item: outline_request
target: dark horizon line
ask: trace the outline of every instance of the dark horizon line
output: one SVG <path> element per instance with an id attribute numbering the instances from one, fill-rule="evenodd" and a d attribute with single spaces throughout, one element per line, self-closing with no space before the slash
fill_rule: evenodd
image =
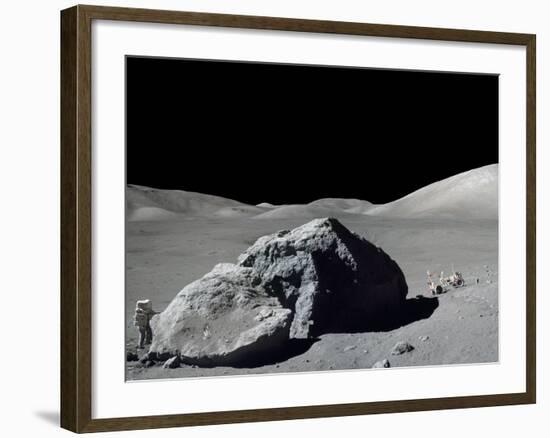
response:
<path id="1" fill-rule="evenodd" d="M 417 191 L 429 186 L 456 176 L 467 172 L 485 167 L 500 164 L 496 162 L 473 168 L 457 173 L 436 181 L 434 181 L 424 186 L 418 188 L 396 199 L 381 203 L 372 203 L 371 201 L 354 197 L 330 196 L 329 195 L 319 198 L 314 199 L 308 202 L 302 203 L 286 203 L 282 204 L 278 203 L 272 203 L 266 200 L 255 204 L 241 201 L 237 199 L 219 195 L 178 188 L 169 189 L 127 182 L 126 181 L 126 186 L 137 186 L 155 190 L 176 191 L 181 191 L 222 198 L 243 204 L 249 206 L 256 206 L 263 203 L 267 203 L 275 206 L 292 205 L 307 205 L 313 202 L 324 199 L 336 199 L 357 200 L 370 203 L 373 205 L 385 205 L 402 199 L 416 192 Z"/>

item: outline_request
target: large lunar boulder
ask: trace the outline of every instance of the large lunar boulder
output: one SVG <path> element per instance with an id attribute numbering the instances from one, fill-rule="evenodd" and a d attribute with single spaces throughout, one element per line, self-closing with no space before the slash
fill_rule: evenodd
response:
<path id="1" fill-rule="evenodd" d="M 261 285 L 272 295 L 278 297 L 284 307 L 290 309 L 293 315 L 290 336 L 296 338 L 315 336 L 330 331 L 342 331 L 362 329 L 399 316 L 408 291 L 404 276 L 398 265 L 381 249 L 346 228 L 336 219 L 327 218 L 314 220 L 291 231 L 282 231 L 275 234 L 262 237 L 239 257 L 239 266 L 252 268 L 261 278 Z"/>
<path id="2" fill-rule="evenodd" d="M 229 264 L 218 264 L 212 271 L 200 279 L 186 286 L 160 315 L 154 317 L 151 322 L 154 337 L 150 352 L 162 358 L 180 354 L 182 362 L 207 366 L 238 363 L 252 356 L 266 353 L 281 346 L 288 339 L 291 319 L 291 310 L 283 307 L 277 298 L 268 294 L 261 284 L 261 280 L 253 269 Z"/>
<path id="3" fill-rule="evenodd" d="M 407 286 L 402 272 L 396 263 L 381 249 L 350 231 L 335 219 L 316 219 L 291 231 L 283 231 L 259 238 L 238 260 L 238 264 L 220 264 L 202 278 L 186 286 L 160 315 L 154 317 L 151 322 L 154 335 L 150 353 L 162 359 L 178 354 L 182 362 L 203 365 L 229 365 L 251 360 L 273 352 L 284 346 L 288 338 L 307 338 L 333 331 L 365 330 L 381 321 L 387 321 L 400 316 L 407 293 Z"/>

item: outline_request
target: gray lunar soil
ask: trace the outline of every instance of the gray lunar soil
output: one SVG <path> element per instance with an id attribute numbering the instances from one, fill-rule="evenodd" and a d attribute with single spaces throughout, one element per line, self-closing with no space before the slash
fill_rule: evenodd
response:
<path id="1" fill-rule="evenodd" d="M 180 363 L 173 360 L 163 368 L 164 361 L 127 361 L 126 380 L 311 371 L 323 371 L 380 367 L 425 366 L 498 362 L 498 164 L 460 174 L 424 188 L 392 203 L 377 206 L 361 200 L 325 199 L 306 205 L 275 206 L 267 203 L 253 206 L 209 195 L 178 191 L 165 191 L 130 185 L 127 190 L 126 259 L 126 350 L 142 358 L 150 349 L 136 349 L 138 333 L 132 322 L 136 300 L 151 298 L 155 310 L 163 313 L 182 289 L 209 273 L 218 263 L 234 264 L 260 237 L 302 226 L 314 219 L 334 217 L 345 227 L 380 248 L 400 267 L 408 287 L 408 314 L 390 323 L 362 329 L 326 330 L 298 340 L 276 355 L 266 354 L 250 363 L 225 363 L 210 362 Z M 426 271 L 432 272 L 437 280 L 441 271 L 450 276 L 452 268 L 463 273 L 466 285 L 435 297 L 428 291 Z M 262 297 L 262 306 L 274 306 L 270 298 Z M 283 309 L 279 316 L 287 318 Z"/>

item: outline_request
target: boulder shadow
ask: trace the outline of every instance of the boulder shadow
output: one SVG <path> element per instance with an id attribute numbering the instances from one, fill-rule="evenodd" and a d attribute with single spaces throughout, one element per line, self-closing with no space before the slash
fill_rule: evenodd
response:
<path id="1" fill-rule="evenodd" d="M 325 333 L 352 333 L 375 332 L 386 332 L 394 330 L 420 320 L 430 318 L 439 305 L 439 301 L 438 297 L 418 297 L 405 300 L 402 305 L 392 311 L 362 319 L 358 318 L 339 318 L 338 322 L 333 323 Z"/>
<path id="2" fill-rule="evenodd" d="M 299 339 L 289 339 L 272 351 L 266 353 L 255 355 L 251 355 L 235 363 L 231 364 L 231 368 L 255 368 L 284 362 L 292 358 L 303 354 L 309 350 L 311 346 L 321 339 L 316 337 L 317 338 Z"/>
<path id="3" fill-rule="evenodd" d="M 391 313 L 387 312 L 360 318 L 349 315 L 341 315 L 329 326 L 321 334 L 343 333 L 388 332 L 420 320 L 429 318 L 439 306 L 439 299 L 435 297 L 419 297 L 405 300 L 402 305 L 395 309 Z M 198 361 L 183 361 L 203 368 L 212 368 L 220 366 L 225 366 L 238 369 L 247 368 L 256 368 L 285 362 L 290 359 L 306 353 L 321 338 L 315 337 L 303 339 L 290 338 L 271 349 L 260 352 L 254 352 L 250 351 L 224 364 L 208 360 Z"/>

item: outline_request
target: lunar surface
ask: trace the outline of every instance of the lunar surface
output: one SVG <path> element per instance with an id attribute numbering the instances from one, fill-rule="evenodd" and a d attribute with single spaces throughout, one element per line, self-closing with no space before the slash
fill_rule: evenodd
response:
<path id="1" fill-rule="evenodd" d="M 126 258 L 126 349 L 132 359 L 127 361 L 126 376 L 127 380 L 311 371 L 482 363 L 498 361 L 498 164 L 469 171 L 435 183 L 388 204 L 374 205 L 366 200 L 325 198 L 303 205 L 272 205 L 269 200 L 257 205 L 248 205 L 237 201 L 206 194 L 129 185 L 127 189 Z M 183 288 L 212 272 L 216 265 L 235 264 L 259 238 L 285 230 L 293 230 L 311 221 L 323 218 L 334 218 L 347 229 L 378 247 L 396 263 L 404 275 L 408 292 L 406 297 L 407 313 L 374 327 L 345 330 L 326 330 L 305 339 L 296 339 L 284 348 L 233 364 L 176 363 L 164 364 L 164 360 L 133 360 L 147 356 L 149 348 L 137 349 L 139 333 L 132 323 L 136 300 L 152 299 L 154 311 L 164 312 Z M 461 272 L 466 286 L 455 288 L 449 285 L 441 295 L 432 295 L 427 284 L 427 270 L 438 281 L 441 271 L 446 277 L 455 271 Z M 274 306 L 270 298 L 262 297 L 263 306 Z"/>

